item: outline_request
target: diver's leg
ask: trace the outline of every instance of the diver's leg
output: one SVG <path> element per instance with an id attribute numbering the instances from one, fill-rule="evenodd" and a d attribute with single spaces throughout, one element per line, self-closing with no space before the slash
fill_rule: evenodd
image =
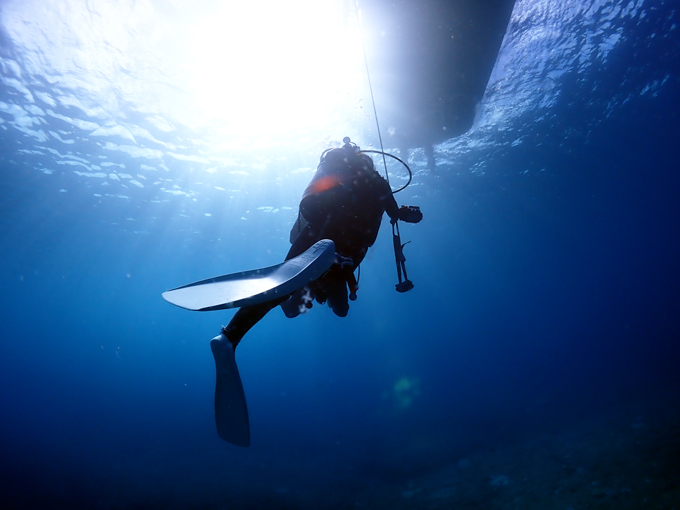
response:
<path id="1" fill-rule="evenodd" d="M 243 307 L 238 310 L 227 326 L 222 328 L 221 334 L 213 338 L 210 345 L 215 359 L 218 372 L 218 378 L 219 380 L 220 360 L 226 355 L 232 356 L 237 346 L 245 334 L 271 310 L 290 297 L 288 295 L 280 298 L 262 303 Z"/>
<path id="2" fill-rule="evenodd" d="M 229 323 L 222 331 L 229 340 L 235 349 L 245 334 L 267 314 L 271 310 L 290 297 L 286 296 L 262 303 L 243 307 L 238 310 Z"/>
<path id="3" fill-rule="evenodd" d="M 246 333 L 271 310 L 287 298 L 287 296 L 275 300 L 239 309 L 229 323 L 217 337 L 213 338 L 210 344 L 216 367 L 215 408 L 216 427 L 219 436 L 226 441 L 241 446 L 248 446 L 250 441 L 248 413 L 245 396 L 238 369 L 235 360 L 235 348 Z"/>
<path id="4" fill-rule="evenodd" d="M 219 381 L 220 361 L 225 356 L 232 356 L 237 346 L 245 334 L 256 324 L 271 310 L 290 297 L 286 296 L 277 299 L 254 305 L 242 307 L 236 313 L 227 326 L 222 328 L 221 334 L 212 339 L 210 346 L 214 356 L 218 372 L 218 379 Z"/>

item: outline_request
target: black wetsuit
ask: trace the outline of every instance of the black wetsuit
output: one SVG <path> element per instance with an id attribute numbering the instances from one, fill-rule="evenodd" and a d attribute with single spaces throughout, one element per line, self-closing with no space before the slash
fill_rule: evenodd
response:
<path id="1" fill-rule="evenodd" d="M 353 272 L 363 260 L 369 247 L 374 244 L 381 224 L 383 213 L 387 212 L 392 221 L 396 222 L 399 216 L 399 210 L 389 185 L 375 169 L 372 160 L 367 155 L 357 154 L 353 147 L 329 150 L 323 158 L 301 201 L 298 219 L 291 233 L 291 247 L 285 260 L 298 256 L 321 239 L 331 239 L 335 244 L 336 254 L 342 257 L 343 264 L 336 264 L 322 277 L 294 294 L 263 303 L 239 309 L 223 332 L 235 347 L 250 328 L 265 316 L 270 310 L 288 300 L 284 309 L 290 318 L 300 313 L 294 310 L 300 304 L 290 301 L 303 299 L 303 289 L 306 307 L 311 307 L 310 296 L 323 304 L 326 300 L 337 315 L 344 317 L 349 309 L 347 285 L 354 280 Z"/>
<path id="2" fill-rule="evenodd" d="M 389 185 L 374 168 L 372 160 L 367 155 L 351 153 L 349 149 L 334 149 L 326 154 L 311 182 L 303 195 L 300 205 L 300 216 L 307 222 L 295 239 L 291 239 L 292 245 L 286 259 L 299 255 L 320 239 L 330 239 L 334 241 L 337 253 L 342 256 L 352 258 L 355 268 L 361 263 L 369 247 L 373 245 L 376 239 L 384 211 L 395 222 L 398 218 L 398 207 Z"/>

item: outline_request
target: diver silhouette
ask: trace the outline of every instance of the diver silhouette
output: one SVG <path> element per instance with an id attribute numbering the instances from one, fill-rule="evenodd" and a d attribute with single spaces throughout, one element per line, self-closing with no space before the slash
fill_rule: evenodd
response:
<path id="1" fill-rule="evenodd" d="M 387 213 L 394 228 L 398 220 L 413 223 L 421 222 L 422 214 L 418 207 L 398 206 L 388 182 L 377 172 L 370 156 L 364 153 L 346 137 L 342 148 L 329 149 L 322 154 L 316 173 L 303 194 L 297 219 L 290 233 L 291 247 L 285 259 L 289 260 L 303 253 L 318 241 L 328 239 L 335 243 L 335 262 L 325 274 L 291 294 L 240 308 L 218 336 L 211 341 L 211 349 L 215 358 L 217 374 L 215 400 L 215 409 L 218 434 L 227 441 L 243 446 L 249 445 L 249 428 L 244 394 L 234 359 L 234 351 L 246 333 L 272 309 L 280 305 L 287 317 L 292 318 L 312 307 L 313 299 L 322 304 L 327 302 L 336 315 L 345 318 L 349 309 L 348 299 L 356 300 L 357 282 L 353 274 L 377 238 L 383 214 Z M 399 271 L 400 282 L 396 290 L 403 292 L 413 287 L 410 281 L 402 282 Z M 397 264 L 399 270 L 401 244 L 395 241 Z"/>

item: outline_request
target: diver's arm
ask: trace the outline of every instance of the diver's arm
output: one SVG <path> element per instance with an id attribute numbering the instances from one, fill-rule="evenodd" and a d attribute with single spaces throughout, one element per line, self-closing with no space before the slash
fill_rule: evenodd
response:
<path id="1" fill-rule="evenodd" d="M 392 224 L 395 224 L 399 220 L 410 223 L 418 223 L 422 220 L 423 215 L 418 206 L 407 206 L 403 205 L 399 208 L 391 192 L 389 196 L 384 202 L 385 210 L 390 218 Z"/>
<path id="2" fill-rule="evenodd" d="M 399 208 L 395 199 L 388 185 L 389 193 L 383 200 L 383 204 L 386 212 L 390 218 L 392 224 L 396 223 L 399 219 Z"/>
<path id="3" fill-rule="evenodd" d="M 423 216 L 418 206 L 403 206 L 399 207 L 396 201 L 389 185 L 386 180 L 376 173 L 377 177 L 380 181 L 380 197 L 385 211 L 390 218 L 392 224 L 395 224 L 399 220 L 411 223 L 417 223 L 421 221 Z"/>

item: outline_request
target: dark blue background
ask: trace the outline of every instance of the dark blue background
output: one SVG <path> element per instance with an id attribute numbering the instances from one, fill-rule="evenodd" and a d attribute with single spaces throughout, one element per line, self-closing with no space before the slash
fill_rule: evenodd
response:
<path id="1" fill-rule="evenodd" d="M 556 485 L 569 479 L 596 502 L 634 507 L 645 497 L 667 497 L 665 505 L 678 502 L 677 440 L 680 345 L 680 180 L 677 159 L 679 109 L 677 41 L 648 42 L 650 26 L 640 25 L 640 36 L 617 48 L 606 66 L 586 77 L 565 77 L 561 96 L 549 116 L 537 121 L 527 115 L 516 122 L 523 143 L 512 146 L 499 132 L 497 149 L 469 153 L 452 165 L 418 173 L 413 186 L 397 196 L 399 203 L 420 205 L 426 217 L 420 225 L 402 227 L 409 273 L 416 286 L 409 294 L 399 295 L 387 227 L 362 266 L 360 297 L 343 320 L 317 304 L 310 314 L 289 321 L 276 309 L 247 336 L 236 353 L 250 408 L 252 446 L 245 450 L 222 442 L 215 433 L 212 410 L 214 367 L 207 343 L 231 317 L 231 312 L 192 313 L 172 307 L 160 298 L 161 291 L 202 277 L 277 263 L 288 250 L 285 230 L 274 241 L 269 220 L 238 222 L 217 217 L 197 234 L 191 219 L 169 214 L 168 205 L 142 201 L 99 202 L 71 175 L 27 173 L 12 155 L 22 139 L 3 131 L 0 194 L 0 304 L 3 319 L 0 349 L 0 488 L 7 506 L 17 508 L 342 508 L 362 506 L 437 508 L 434 493 L 470 475 L 451 474 L 452 466 L 471 466 L 479 485 L 457 486 L 458 504 L 476 508 L 500 507 L 521 493 L 523 509 L 542 497 L 560 499 Z M 606 98 L 628 93 L 656 75 L 669 81 L 656 95 L 635 95 L 611 112 Z M 641 464 L 624 465 L 615 452 L 628 451 L 639 428 L 646 453 L 621 456 Z M 571 454 L 539 456 L 557 446 L 583 456 L 565 473 Z M 408 406 L 394 385 L 405 376 L 413 383 Z M 277 207 L 288 204 L 287 195 L 273 191 L 262 202 Z M 529 451 L 538 456 L 531 472 L 515 473 Z M 490 480 L 503 473 L 511 479 L 507 497 Z M 533 483 L 541 471 L 556 473 L 552 485 Z M 552 444 L 536 451 L 522 447 L 535 441 Z M 467 171 L 482 159 L 486 173 Z M 609 436 L 620 441 L 601 452 Z M 299 196 L 305 184 L 285 192 Z"/>

